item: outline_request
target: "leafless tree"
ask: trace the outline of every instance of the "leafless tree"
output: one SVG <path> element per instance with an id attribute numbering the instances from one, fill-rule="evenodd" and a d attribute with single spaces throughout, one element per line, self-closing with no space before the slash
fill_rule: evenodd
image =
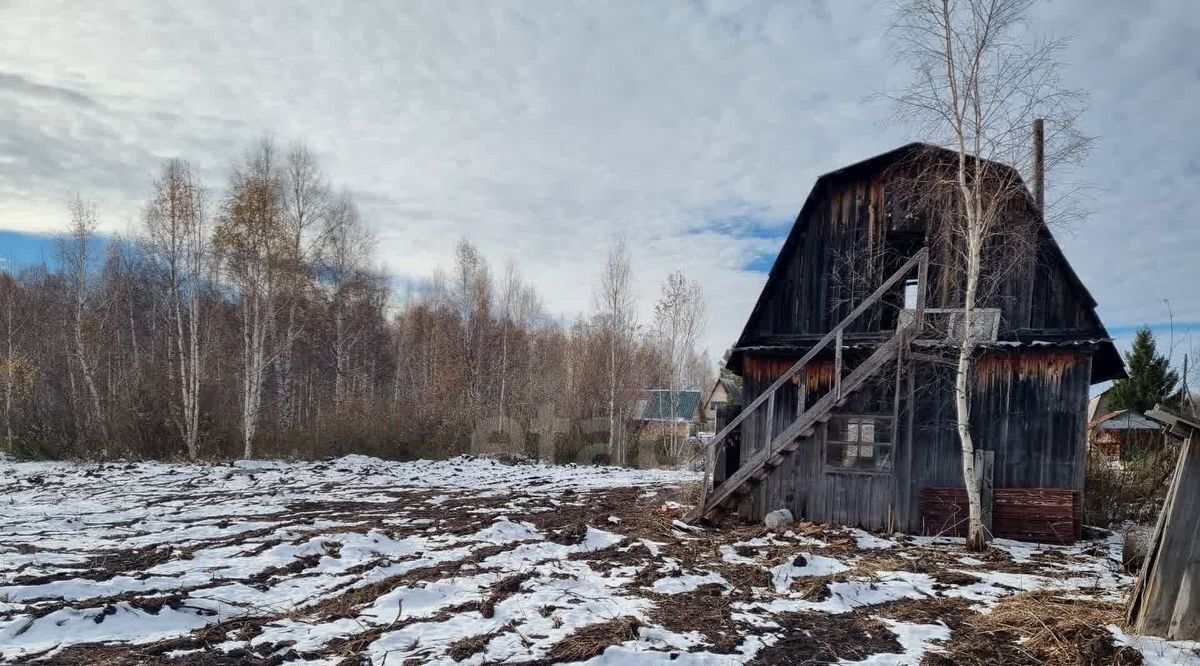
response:
<path id="1" fill-rule="evenodd" d="M 462 322 L 461 344 L 464 361 L 463 403 L 470 422 L 474 423 L 478 418 L 484 405 L 484 385 L 487 379 L 484 370 L 486 362 L 487 326 L 490 319 L 491 283 L 487 263 L 474 245 L 463 238 L 456 248 L 455 263 L 454 305 Z"/>
<path id="2" fill-rule="evenodd" d="M 182 438 L 189 458 L 195 459 L 199 452 L 201 365 L 201 300 L 208 269 L 208 233 L 204 190 L 196 181 L 188 163 L 173 159 L 165 165 L 161 175 L 154 185 L 154 197 L 146 208 L 145 224 L 151 248 L 166 270 L 169 327 L 172 332 L 174 362 L 172 366 L 178 386 L 179 401 L 174 420 Z"/>
<path id="3" fill-rule="evenodd" d="M 912 70 L 906 86 L 890 96 L 900 119 L 957 153 L 956 163 L 945 169 L 936 164 L 922 171 L 920 187 L 943 201 L 928 209 L 937 211 L 941 231 L 965 277 L 962 295 L 963 324 L 958 330 L 954 388 L 957 428 L 961 444 L 964 476 L 969 502 L 968 545 L 979 550 L 987 546 L 975 465 L 975 446 L 970 425 L 970 381 L 977 344 L 974 324 L 983 284 L 998 282 L 1001 273 L 1021 262 L 987 261 L 988 249 L 1014 241 L 1014 232 L 1006 223 L 1016 202 L 1029 198 L 1018 170 L 1032 165 L 1030 131 L 1035 118 L 1044 118 L 1052 129 L 1044 159 L 1048 169 L 1080 160 L 1090 142 L 1075 127 L 1085 96 L 1063 85 L 1058 57 L 1065 42 L 1033 37 L 1028 15 L 1033 0 L 903 0 L 897 9 L 893 29 L 899 55 Z"/>
<path id="4" fill-rule="evenodd" d="M 290 248 L 285 230 L 285 212 L 283 206 L 283 181 L 276 149 L 270 141 L 263 140 L 235 173 L 230 190 L 224 204 L 220 221 L 214 233 L 214 241 L 236 286 L 242 330 L 242 415 L 243 455 L 248 458 L 254 455 L 253 445 L 259 424 L 263 403 L 263 388 L 267 372 L 280 350 L 269 348 L 269 335 L 280 313 L 280 274 Z"/>
<path id="5" fill-rule="evenodd" d="M 5 357 L 1 374 L 4 384 L 4 428 L 6 445 L 11 446 L 14 441 L 13 416 L 14 401 L 20 391 L 28 390 L 35 376 L 34 369 L 29 359 L 18 351 L 17 340 L 24 329 L 30 312 L 18 302 L 22 294 L 20 287 L 10 274 L 0 275 L 0 290 L 3 306 L 5 345 Z"/>
<path id="6" fill-rule="evenodd" d="M 370 258 L 373 238 L 359 216 L 358 210 L 348 195 L 344 194 L 334 200 L 328 211 L 329 232 L 320 252 L 320 266 L 318 283 L 321 287 L 333 327 L 331 346 L 334 377 L 334 404 L 339 410 L 345 406 L 352 353 L 363 331 L 354 317 L 354 308 L 370 291 L 372 277 L 368 272 L 367 264 Z"/>
<path id="7" fill-rule="evenodd" d="M 280 297 L 286 300 L 286 317 L 280 337 L 278 390 L 280 406 L 280 415 L 285 425 L 290 424 L 294 416 L 294 351 L 297 339 L 302 333 L 303 320 L 299 315 L 300 307 L 305 298 L 305 290 L 311 283 L 307 270 L 321 252 L 324 245 L 336 231 L 336 225 L 328 214 L 332 202 L 329 186 L 312 151 L 302 143 L 294 142 L 289 149 L 282 166 L 283 226 L 287 261 L 281 274 Z"/>
<path id="8" fill-rule="evenodd" d="M 56 240 L 56 253 L 66 279 L 68 296 L 70 303 L 70 333 L 72 356 L 78 367 L 87 396 L 87 407 L 88 420 L 97 428 L 101 438 L 101 446 L 104 451 L 110 440 L 106 421 L 95 379 L 91 353 L 85 341 L 85 330 L 90 301 L 89 273 L 93 257 L 93 245 L 96 235 L 97 222 L 94 204 L 77 197 L 69 204 L 70 216 L 68 231 Z"/>
<path id="9" fill-rule="evenodd" d="M 607 343 L 608 416 L 609 424 L 608 451 L 616 462 L 625 464 L 626 441 L 617 442 L 618 424 L 617 391 L 620 378 L 625 373 L 636 327 L 636 301 L 633 291 L 631 262 L 625 239 L 618 236 L 607 254 L 599 285 L 594 297 Z"/>
<path id="10" fill-rule="evenodd" d="M 667 454 L 673 461 L 679 458 L 685 440 L 678 436 L 674 421 L 678 395 L 689 369 L 689 362 L 696 354 L 695 348 L 706 326 L 706 307 L 702 291 L 698 282 L 688 279 L 680 270 L 668 275 L 659 298 L 654 307 L 654 319 L 656 340 L 667 362 L 668 374 L 668 415 L 670 419 Z"/>

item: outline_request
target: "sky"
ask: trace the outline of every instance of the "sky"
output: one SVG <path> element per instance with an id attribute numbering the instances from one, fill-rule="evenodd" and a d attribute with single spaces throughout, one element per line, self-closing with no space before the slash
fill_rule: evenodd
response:
<path id="1" fill-rule="evenodd" d="M 133 232 L 157 169 L 169 158 L 187 158 L 217 195 L 226 187 L 232 163 L 257 139 L 301 140 L 315 150 L 334 186 L 352 192 L 378 239 L 379 261 L 398 283 L 419 281 L 452 261 L 454 245 L 464 236 L 479 247 L 498 275 L 509 261 L 541 292 L 548 310 L 567 319 L 589 314 L 605 251 L 618 234 L 629 241 L 643 322 L 667 274 L 678 268 L 701 282 L 709 302 L 705 345 L 715 359 L 736 340 L 790 226 L 817 175 L 921 137 L 887 120 L 891 109 L 872 95 L 895 85 L 901 75 L 885 32 L 892 4 L 867 0 L 754 2 L 576 2 L 541 0 L 494 2 L 80 2 L 0 0 L 0 256 L 6 264 L 45 256 L 44 238 L 65 226 L 67 200 L 75 193 L 95 201 L 105 233 Z M 1200 218 L 1193 212 L 1200 183 L 1200 55 L 1200 4 L 1192 0 L 1078 0 L 1036 4 L 1033 17 L 1039 32 L 1072 36 L 1064 78 L 1092 96 L 1081 127 L 1099 140 L 1087 163 L 1063 178 L 1086 185 L 1090 218 L 1055 233 L 1121 346 L 1141 322 L 1173 332 L 1180 355 L 1200 325 Z"/>

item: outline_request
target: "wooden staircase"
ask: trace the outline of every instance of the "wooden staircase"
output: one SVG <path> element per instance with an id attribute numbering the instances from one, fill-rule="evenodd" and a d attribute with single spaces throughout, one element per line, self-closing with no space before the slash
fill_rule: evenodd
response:
<path id="1" fill-rule="evenodd" d="M 703 454 L 709 458 L 706 464 L 705 495 L 699 505 L 686 514 L 684 521 L 691 523 L 707 518 L 749 493 L 790 455 L 799 448 L 801 441 L 810 437 L 818 424 L 828 421 L 833 411 L 845 403 L 848 397 L 889 362 L 898 358 L 922 326 L 929 253 L 923 248 L 908 261 L 820 340 L 799 360 L 744 409 L 706 445 Z M 902 321 L 895 333 L 846 376 L 842 377 L 842 334 L 852 322 L 874 305 L 893 287 L 915 270 L 917 275 L 917 297 L 912 316 Z M 803 394 L 799 401 L 801 411 L 793 422 L 777 434 L 771 432 L 775 410 L 775 397 L 778 389 L 798 373 L 802 372 L 810 361 L 832 344 L 834 351 L 834 377 L 832 389 L 807 409 L 803 408 Z M 711 462 L 724 446 L 727 438 L 744 420 L 761 408 L 766 408 L 766 431 L 763 443 L 731 476 L 710 492 L 707 471 L 713 468 Z"/>

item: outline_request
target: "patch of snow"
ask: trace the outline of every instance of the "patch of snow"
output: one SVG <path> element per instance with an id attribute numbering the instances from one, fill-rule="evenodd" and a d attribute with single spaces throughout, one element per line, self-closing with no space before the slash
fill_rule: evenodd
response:
<path id="1" fill-rule="evenodd" d="M 907 598 L 919 599 L 936 596 L 933 586 L 935 582 L 929 575 L 907 572 L 880 572 L 878 580 L 857 579 L 829 584 L 830 597 L 824 601 L 814 602 L 796 598 L 781 598 L 766 602 L 757 602 L 739 605 L 743 609 L 757 608 L 772 613 L 809 611 L 839 614 L 853 611 L 859 608 Z"/>
<path id="2" fill-rule="evenodd" d="M 840 660 L 839 664 L 854 664 L 866 666 L 900 666 L 920 663 L 924 654 L 935 641 L 949 641 L 952 633 L 947 626 L 941 623 L 935 624 L 916 624 L 897 621 L 885 618 L 878 618 L 894 633 L 902 649 L 902 653 L 880 653 L 871 655 L 862 660 L 856 661 Z"/>
<path id="3" fill-rule="evenodd" d="M 124 601 L 110 606 L 78 609 L 64 608 L 35 619 L 22 615 L 0 624 L 0 658 L 14 658 L 23 655 L 81 643 L 123 641 L 136 644 L 147 643 L 186 634 L 216 621 L 208 609 L 183 607 L 176 609 L 164 606 L 154 614 L 132 606 Z"/>
<path id="4" fill-rule="evenodd" d="M 505 516 L 498 516 L 492 525 L 475 533 L 470 539 L 477 541 L 482 541 L 497 545 L 520 541 L 533 540 L 542 540 L 541 536 L 533 525 L 523 522 L 512 522 Z"/>
<path id="5" fill-rule="evenodd" d="M 335 639 L 353 635 L 362 631 L 363 624 L 353 619 L 344 618 L 329 622 L 316 624 L 286 619 L 279 620 L 264 626 L 262 632 L 251 641 L 251 645 L 272 644 L 293 640 L 292 648 L 300 652 L 308 652 L 322 649 L 326 644 Z"/>
<path id="6" fill-rule="evenodd" d="M 723 561 L 733 563 L 750 564 L 752 565 L 756 563 L 754 559 L 741 555 L 737 553 L 735 545 L 724 544 L 718 547 L 718 551 Z"/>
<path id="7" fill-rule="evenodd" d="M 657 558 L 660 556 L 660 547 L 664 544 L 646 539 L 639 539 L 639 541 L 649 552 L 652 557 Z"/>
<path id="8" fill-rule="evenodd" d="M 775 567 L 771 571 L 775 589 L 777 593 L 784 594 L 790 590 L 793 580 L 800 577 L 829 576 L 847 571 L 851 568 L 836 559 L 807 553 L 802 553 Z"/>
<path id="9" fill-rule="evenodd" d="M 857 547 L 861 550 L 884 549 L 892 548 L 898 546 L 897 542 L 879 537 L 857 528 L 853 528 L 848 530 L 851 535 L 855 538 Z"/>
<path id="10" fill-rule="evenodd" d="M 651 589 L 656 592 L 664 594 L 676 594 L 694 591 L 701 586 L 707 584 L 719 584 L 729 589 L 733 588 L 721 575 L 714 573 L 707 573 L 702 575 L 686 574 L 661 578 L 654 582 Z"/>
<path id="11" fill-rule="evenodd" d="M 1142 655 L 1146 666 L 1195 666 L 1200 665 L 1200 641 L 1167 641 L 1158 637 L 1139 636 L 1127 634 L 1122 629 L 1115 625 L 1108 625 L 1107 628 L 1113 635 L 1116 645 L 1127 645 L 1139 651 Z"/>
<path id="12" fill-rule="evenodd" d="M 624 540 L 624 536 L 601 530 L 589 526 L 581 546 L 582 552 L 593 552 L 604 549 L 617 544 Z"/>

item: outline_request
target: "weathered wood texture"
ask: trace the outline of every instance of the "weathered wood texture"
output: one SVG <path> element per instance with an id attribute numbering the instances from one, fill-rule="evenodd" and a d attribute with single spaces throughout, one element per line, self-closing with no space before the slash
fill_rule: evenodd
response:
<path id="1" fill-rule="evenodd" d="M 1132 596 L 1129 619 L 1136 633 L 1160 636 L 1173 640 L 1200 640 L 1200 490 L 1200 454 L 1196 430 L 1191 430 L 1183 445 L 1179 461 L 1151 543 L 1151 548 Z"/>
<path id="2" fill-rule="evenodd" d="M 731 355 L 729 367 L 744 377 L 744 402 L 751 404 L 850 313 L 870 303 L 843 331 L 838 348 L 850 368 L 895 333 L 905 303 L 905 287 L 900 283 L 873 302 L 867 297 L 922 247 L 930 250 L 927 280 L 920 281 L 927 308 L 961 308 L 964 279 L 961 260 L 930 213 L 929 197 L 913 196 L 911 173 L 917 159 L 944 159 L 948 153 L 924 144 L 911 144 L 819 177 L 805 203 Z M 1095 301 L 1077 277 L 1044 224 L 1033 198 L 1016 196 L 1002 224 L 1033 230 L 1024 250 L 1002 259 L 1015 263 L 999 282 L 987 284 L 980 306 L 1000 310 L 998 341 L 980 348 L 971 397 L 971 425 L 977 447 L 992 456 L 994 489 L 1047 488 L 1081 492 L 1086 460 L 1086 409 L 1090 384 L 1123 376 L 1123 365 L 1095 311 Z M 938 349 L 903 349 L 900 361 L 835 412 L 844 416 L 890 414 L 891 465 L 828 465 L 829 422 L 824 421 L 738 505 L 744 518 L 757 519 L 775 508 L 788 508 L 800 517 L 877 529 L 921 530 L 920 491 L 926 487 L 963 487 L 961 453 L 956 429 L 951 367 L 934 362 Z M 725 459 L 725 473 L 733 474 L 734 461 L 750 462 L 768 433 L 778 433 L 796 418 L 798 400 L 810 406 L 832 389 L 835 351 L 819 356 L 775 395 L 770 409 L 743 412 L 738 457 Z M 844 461 L 854 447 L 839 439 Z"/>
<path id="3" fill-rule="evenodd" d="M 740 372 L 743 355 L 738 351 L 757 347 L 794 345 L 801 347 L 828 331 L 869 294 L 876 285 L 922 247 L 931 248 L 927 308 L 960 308 L 965 276 L 954 246 L 941 240 L 938 231 L 911 199 L 895 193 L 907 187 L 903 170 L 921 146 L 908 146 L 818 178 L 780 253 L 731 357 L 730 367 Z M 984 289 L 979 306 L 1001 310 L 999 339 L 1008 341 L 1104 339 L 1108 337 L 1095 311 L 1095 301 L 1080 282 L 1050 234 L 1040 222 L 1032 201 L 1014 201 L 1013 213 L 1037 231 L 1030 251 L 1006 259 L 1020 263 L 998 284 Z M 846 330 L 847 341 L 886 337 L 894 330 L 903 301 L 903 289 L 896 289 Z M 1124 372 L 1112 343 L 1102 342 L 1094 382 L 1112 379 Z"/>
<path id="4" fill-rule="evenodd" d="M 891 528 L 914 532 L 921 531 L 920 490 L 927 487 L 962 486 L 961 454 L 955 425 L 951 376 L 946 369 L 919 363 L 902 363 L 895 372 L 881 372 L 876 382 L 853 395 L 835 414 L 891 413 L 894 417 L 894 465 L 891 473 L 840 472 L 827 470 L 822 457 L 827 435 L 827 424 L 823 424 L 738 507 L 743 518 L 754 520 L 777 508 L 786 508 L 809 520 L 840 523 L 878 530 Z M 993 488 L 1059 488 L 1081 492 L 1086 458 L 1086 405 L 1089 387 L 1090 357 L 1083 352 L 1038 348 L 1019 348 L 1009 352 L 991 350 L 980 357 L 972 399 L 972 426 L 980 449 L 993 452 Z M 831 389 L 833 360 L 810 363 L 804 376 L 780 389 L 774 415 L 776 431 L 793 420 L 801 385 L 809 405 Z M 791 358 L 750 354 L 745 361 L 743 381 L 746 398 L 752 398 L 793 362 Z M 741 461 L 748 460 L 765 425 L 762 415 L 742 421 Z M 850 348 L 845 355 L 851 367 L 866 351 Z M 902 395 L 895 401 L 897 385 Z"/>
<path id="5" fill-rule="evenodd" d="M 826 472 L 823 458 L 823 448 L 829 424 L 818 425 L 812 436 L 801 441 L 799 448 L 772 473 L 739 507 L 739 514 L 748 519 L 760 519 L 766 512 L 778 508 L 789 508 L 794 514 L 810 520 L 863 526 L 874 530 L 888 527 L 888 513 L 895 504 L 896 480 L 891 474 Z M 810 363 L 803 376 L 788 386 L 774 414 L 776 428 L 789 423 L 795 418 L 799 396 L 804 393 L 806 409 L 826 395 L 834 385 L 834 360 Z M 894 373 L 880 372 L 875 382 L 851 395 L 846 405 L 834 413 L 890 413 L 894 409 L 890 385 L 895 381 Z M 780 365 L 789 366 L 790 360 L 754 357 L 748 361 L 744 384 L 748 393 L 759 390 L 765 384 L 769 384 Z M 753 418 L 743 422 L 743 433 L 760 433 L 766 426 L 763 418 Z M 851 349 L 844 352 L 848 367 L 854 367 L 864 356 L 864 350 Z M 742 461 L 754 453 L 745 443 L 756 440 L 755 435 L 743 436 Z"/>
<path id="6" fill-rule="evenodd" d="M 884 175 L 869 172 L 860 178 L 843 179 L 824 185 L 809 213 L 796 222 L 803 231 L 792 253 L 780 255 L 784 262 L 776 279 L 767 285 L 744 344 L 777 341 L 788 336 L 824 334 L 861 300 L 865 288 L 894 271 L 915 247 L 929 244 L 934 251 L 930 273 L 929 308 L 956 307 L 961 303 L 962 276 L 949 246 L 930 243 L 925 230 L 907 220 L 910 211 L 888 209 Z M 1009 277 L 981 306 L 1001 309 L 1001 339 L 1015 339 L 1017 333 L 1031 331 L 1098 337 L 1102 333 L 1091 311 L 1092 304 L 1086 294 L 1072 288 L 1063 257 L 1049 242 L 1043 242 L 1027 267 L 1009 272 Z M 849 333 L 874 333 L 893 330 L 903 294 L 899 292 L 851 327 Z"/>

